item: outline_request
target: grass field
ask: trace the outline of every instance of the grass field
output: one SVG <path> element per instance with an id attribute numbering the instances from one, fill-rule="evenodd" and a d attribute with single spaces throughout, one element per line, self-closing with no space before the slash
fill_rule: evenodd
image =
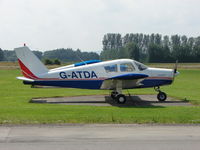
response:
<path id="1" fill-rule="evenodd" d="M 98 90 L 91 90 L 69 89 L 39 89 L 31 88 L 28 86 L 23 85 L 21 81 L 15 79 L 16 76 L 21 76 L 20 71 L 16 69 L 12 69 L 6 70 L 0 70 L 0 124 L 35 124 L 44 123 L 42 124 L 51 123 L 200 123 L 200 77 L 200 69 L 183 69 L 179 70 L 181 74 L 177 77 L 175 83 L 172 85 L 164 87 L 161 89 L 171 96 L 190 101 L 192 103 L 197 105 L 193 106 L 180 106 L 158 107 L 153 106 L 149 107 L 126 107 L 122 108 L 116 107 L 81 106 L 72 106 L 52 104 L 37 104 L 29 103 L 29 100 L 34 97 L 41 97 L 64 96 L 86 95 L 101 94 L 108 94 L 108 91 Z M 158 94 L 151 88 L 149 89 L 144 89 L 130 90 L 131 93 L 138 94 Z"/>

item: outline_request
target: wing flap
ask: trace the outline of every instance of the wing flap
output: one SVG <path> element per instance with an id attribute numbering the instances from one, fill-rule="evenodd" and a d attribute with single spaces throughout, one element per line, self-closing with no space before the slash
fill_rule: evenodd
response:
<path id="1" fill-rule="evenodd" d="M 147 77 L 149 76 L 145 74 L 135 74 L 131 73 L 133 74 L 127 74 L 116 76 L 106 79 L 103 83 L 101 87 L 101 89 L 116 89 L 117 85 L 118 82 L 123 81 L 121 82 L 122 84 L 122 89 L 125 89 L 134 88 L 142 85 L 141 82 L 142 81 Z"/>

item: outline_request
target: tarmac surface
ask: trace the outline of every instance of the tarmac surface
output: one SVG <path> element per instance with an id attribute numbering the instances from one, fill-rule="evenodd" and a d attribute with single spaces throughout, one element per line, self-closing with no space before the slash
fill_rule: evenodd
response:
<path id="1" fill-rule="evenodd" d="M 38 103 L 51 103 L 55 104 L 74 105 L 84 105 L 103 106 L 116 106 L 121 107 L 140 106 L 183 106 L 191 106 L 191 104 L 186 101 L 182 101 L 171 97 L 168 97 L 166 101 L 162 102 L 159 102 L 156 97 L 156 95 L 143 95 L 127 96 L 127 102 L 124 104 L 119 104 L 114 100 L 111 97 L 103 95 L 93 95 L 89 96 L 84 96 L 66 97 L 61 97 L 43 98 L 34 98 L 29 102 Z"/>
<path id="2" fill-rule="evenodd" d="M 67 124 L 65 125 L 56 125 L 16 126 L 0 126 L 0 150 L 64 150 L 131 150 L 135 149 L 142 150 L 187 150 L 192 149 L 197 150 L 200 146 L 200 125 L 130 125 L 108 124 L 92 124 L 94 125 L 88 124 L 81 125 L 73 124 Z"/>

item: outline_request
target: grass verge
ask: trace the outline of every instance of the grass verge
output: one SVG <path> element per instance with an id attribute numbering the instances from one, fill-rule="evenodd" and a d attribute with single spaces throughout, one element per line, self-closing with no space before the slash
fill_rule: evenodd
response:
<path id="1" fill-rule="evenodd" d="M 200 106 L 180 106 L 158 107 L 126 107 L 122 108 L 116 107 L 107 107 L 85 106 L 72 106 L 52 104 L 38 104 L 28 103 L 29 100 L 34 97 L 41 97 L 64 96 L 86 95 L 101 94 L 108 94 L 108 91 L 98 90 L 65 89 L 33 89 L 28 86 L 23 85 L 21 81 L 15 79 L 16 76 L 20 76 L 20 70 L 0 70 L 0 124 L 30 124 L 63 123 L 173 123 L 200 123 Z M 200 74 L 200 70 L 190 70 L 180 70 L 181 75 L 177 77 L 174 84 L 169 86 L 164 87 L 161 89 L 171 96 L 176 97 L 183 99 L 189 100 L 192 104 L 200 104 L 200 80 L 199 78 Z M 157 94 L 153 89 L 134 89 L 129 92 L 136 94 Z"/>

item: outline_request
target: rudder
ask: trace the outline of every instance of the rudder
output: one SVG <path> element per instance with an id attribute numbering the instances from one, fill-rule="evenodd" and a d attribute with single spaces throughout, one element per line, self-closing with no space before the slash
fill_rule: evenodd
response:
<path id="1" fill-rule="evenodd" d="M 15 50 L 18 60 L 18 62 L 20 66 L 22 72 L 25 77 L 33 79 L 37 79 L 39 75 L 41 75 L 48 72 L 48 70 L 44 65 L 33 53 L 27 46 L 22 47 L 17 48 L 13 49 Z"/>

